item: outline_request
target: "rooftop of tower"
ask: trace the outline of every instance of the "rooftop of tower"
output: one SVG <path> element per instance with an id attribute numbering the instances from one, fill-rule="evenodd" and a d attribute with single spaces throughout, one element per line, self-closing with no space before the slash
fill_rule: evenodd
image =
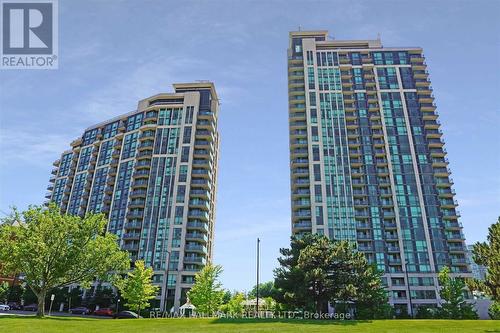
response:
<path id="1" fill-rule="evenodd" d="M 114 122 L 118 120 L 123 119 L 136 113 L 144 111 L 140 106 L 142 102 L 147 101 L 145 102 L 156 100 L 156 99 L 167 98 L 174 100 L 178 98 L 182 97 L 184 92 L 196 91 L 197 90 L 209 89 L 211 93 L 213 99 L 218 101 L 218 97 L 216 92 L 214 82 L 201 80 L 197 82 L 185 83 L 175 83 L 171 85 L 174 87 L 174 92 L 165 92 L 156 94 L 148 97 L 139 101 L 137 109 L 114 117 L 93 125 L 83 130 L 86 131 Z"/>
<path id="2" fill-rule="evenodd" d="M 310 31 L 293 31 L 289 32 L 289 40 L 290 42 L 289 47 L 293 46 L 292 45 L 292 40 L 295 38 L 308 38 L 316 40 L 316 45 L 321 49 L 373 49 L 398 50 L 402 49 L 402 47 L 391 48 L 387 48 L 383 47 L 382 43 L 380 38 L 376 39 L 358 40 L 338 40 L 328 35 L 328 30 L 312 30 Z M 421 51 L 422 49 L 419 47 L 404 47 L 404 49 L 408 49 Z"/>

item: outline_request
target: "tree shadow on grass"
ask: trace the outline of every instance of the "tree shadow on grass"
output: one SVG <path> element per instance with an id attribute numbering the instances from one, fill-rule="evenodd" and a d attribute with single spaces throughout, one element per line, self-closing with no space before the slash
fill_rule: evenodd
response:
<path id="1" fill-rule="evenodd" d="M 362 323 L 371 323 L 371 320 L 320 320 L 302 319 L 298 318 L 294 319 L 268 318 L 263 318 L 259 319 L 253 318 L 217 318 L 210 322 L 213 324 L 271 324 L 276 323 L 293 324 L 322 325 L 332 325 L 351 326 L 356 325 Z"/>
<path id="2" fill-rule="evenodd" d="M 101 319 L 101 318 L 86 318 L 81 317 L 61 316 L 46 316 L 42 318 L 40 318 L 34 315 L 2 315 L 1 317 L 0 315 L 0 320 L 5 319 L 13 319 L 32 320 L 49 321 L 53 320 L 62 321 L 75 321 L 75 319 L 79 321 L 93 321 Z M 108 319 L 106 318 L 102 318 L 103 319 Z"/>

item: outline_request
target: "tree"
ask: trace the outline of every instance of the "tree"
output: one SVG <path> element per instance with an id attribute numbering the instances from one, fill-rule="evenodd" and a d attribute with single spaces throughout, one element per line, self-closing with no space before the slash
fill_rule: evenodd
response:
<path id="1" fill-rule="evenodd" d="M 222 301 L 224 294 L 221 283 L 219 281 L 219 277 L 222 272 L 222 267 L 219 265 L 214 265 L 208 264 L 199 272 L 195 275 L 195 283 L 188 293 L 188 296 L 192 304 L 197 307 L 197 312 L 203 314 L 210 315 L 217 311 L 222 303 Z"/>
<path id="2" fill-rule="evenodd" d="M 446 319 L 477 319 L 478 317 L 472 304 L 467 303 L 464 296 L 464 289 L 466 286 L 465 282 L 462 278 L 449 276 L 450 271 L 448 267 L 444 267 L 440 272 L 438 276 L 439 283 L 441 287 L 440 291 L 440 295 L 443 302 L 438 312 L 438 317 Z"/>
<path id="3" fill-rule="evenodd" d="M 153 269 L 150 267 L 145 267 L 144 261 L 139 260 L 135 262 L 135 267 L 133 271 L 127 273 L 127 278 L 123 279 L 118 279 L 115 283 L 123 298 L 127 301 L 125 305 L 135 310 L 140 314 L 140 311 L 149 307 L 150 305 L 150 300 L 155 298 L 157 292 L 159 287 L 152 284 L 152 277 L 154 273 Z"/>
<path id="4" fill-rule="evenodd" d="M 24 280 L 37 297 L 38 303 L 38 316 L 44 316 L 46 295 L 49 290 L 76 283 L 83 285 L 89 285 L 94 279 L 107 280 L 111 271 L 121 271 L 129 268 L 129 258 L 127 252 L 120 251 L 115 234 L 104 234 L 107 221 L 102 214 L 90 214 L 82 218 L 61 213 L 59 209 L 55 204 L 51 203 L 48 208 L 40 206 L 30 206 L 28 210 L 19 214 L 15 208 L 11 218 L 19 222 L 15 224 L 4 223 L 0 227 L 0 260 L 4 273 L 13 274 L 23 273 Z"/>
<path id="5" fill-rule="evenodd" d="M 281 255 L 278 259 L 280 266 L 274 270 L 275 279 L 274 284 L 277 291 L 275 296 L 275 300 L 282 304 L 285 310 L 297 310 L 301 309 L 308 310 L 314 310 L 315 306 L 308 295 L 308 290 L 304 287 L 305 283 L 305 272 L 298 267 L 298 261 L 301 251 L 309 245 L 314 243 L 318 235 L 307 234 L 300 238 L 292 236 L 290 248 L 280 248 Z"/>
<path id="6" fill-rule="evenodd" d="M 500 216 L 496 222 L 489 227 L 487 242 L 478 242 L 473 245 L 473 258 L 476 263 L 487 267 L 487 272 L 485 281 L 474 281 L 479 290 L 484 292 L 492 298 L 493 303 L 490 307 L 489 313 L 492 319 L 500 319 Z"/>
<path id="7" fill-rule="evenodd" d="M 8 303 L 7 302 L 7 298 L 9 290 L 9 285 L 6 281 L 0 283 L 0 302 Z"/>
<path id="8" fill-rule="evenodd" d="M 244 311 L 244 306 L 243 302 L 245 301 L 245 297 L 243 293 L 237 291 L 227 303 L 222 305 L 220 309 L 224 312 L 233 315 L 242 315 Z"/>
<path id="9" fill-rule="evenodd" d="M 282 266 L 275 270 L 275 285 L 278 290 L 278 295 L 275 299 L 287 305 L 291 309 L 300 309 L 319 312 L 327 310 L 327 303 L 333 304 L 337 310 L 349 310 L 353 303 L 359 317 L 382 318 L 389 316 L 386 293 L 382 284 L 381 277 L 382 272 L 378 271 L 374 266 L 369 265 L 363 253 L 356 251 L 350 243 L 345 241 L 331 241 L 326 236 L 308 234 L 299 239 L 292 236 L 291 249 L 280 249 L 282 256 L 278 260 Z"/>
<path id="10" fill-rule="evenodd" d="M 224 290 L 224 294 L 222 299 L 222 303 L 225 304 L 230 303 L 228 302 L 232 299 L 233 295 L 230 290 Z M 236 294 L 236 291 L 235 292 Z"/>
<path id="11" fill-rule="evenodd" d="M 259 298 L 274 297 L 276 293 L 276 290 L 274 286 L 274 281 L 267 281 L 269 282 L 260 283 L 259 286 Z M 256 298 L 257 288 L 256 284 L 248 294 L 249 299 L 250 298 Z"/>

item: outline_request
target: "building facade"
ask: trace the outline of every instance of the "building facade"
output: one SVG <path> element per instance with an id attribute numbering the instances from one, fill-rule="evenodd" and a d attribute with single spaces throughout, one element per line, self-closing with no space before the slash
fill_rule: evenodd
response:
<path id="1" fill-rule="evenodd" d="M 350 241 L 384 272 L 384 280 L 389 290 L 389 300 L 398 312 L 413 311 L 420 305 L 436 305 L 439 301 L 437 272 L 447 265 L 453 273 L 470 276 L 466 255 L 466 251 L 455 195 L 429 78 L 421 48 L 415 47 L 384 48 L 379 40 L 335 40 L 328 38 L 328 31 L 299 31 L 290 33 L 288 56 L 288 71 L 292 228 L 292 234 L 314 233 L 323 234 L 332 239 Z"/>
<path id="2" fill-rule="evenodd" d="M 55 162 L 46 199 L 57 203 L 65 213 L 80 215 L 90 212 L 103 212 L 109 219 L 107 230 L 117 235 L 122 249 L 130 253 L 131 261 L 142 260 L 154 269 L 154 282 L 161 287 L 155 306 L 165 309 L 177 308 L 185 302 L 187 292 L 193 284 L 195 273 L 211 261 L 213 246 L 219 141 L 217 125 L 219 103 L 214 85 L 209 82 L 174 84 L 175 93 L 162 93 L 139 101 L 137 110 L 87 128 L 82 136 L 72 142 L 70 149 L 62 153 L 61 158 Z"/>
<path id="3" fill-rule="evenodd" d="M 474 261 L 473 252 L 473 245 L 467 245 L 467 256 L 468 262 L 471 268 L 472 275 L 474 279 L 482 280 L 484 281 L 486 277 L 487 269 L 488 268 L 483 265 L 478 264 Z"/>

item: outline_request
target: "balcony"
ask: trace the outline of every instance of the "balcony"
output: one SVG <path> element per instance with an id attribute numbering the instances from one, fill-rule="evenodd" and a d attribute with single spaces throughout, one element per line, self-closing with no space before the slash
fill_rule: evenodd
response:
<path id="1" fill-rule="evenodd" d="M 131 244 L 126 244 L 122 245 L 122 250 L 131 251 L 138 251 L 139 249 L 139 243 L 129 243 Z"/>
<path id="2" fill-rule="evenodd" d="M 206 158 L 210 156 L 210 151 L 206 149 L 195 149 L 193 153 L 194 158 Z"/>
<path id="3" fill-rule="evenodd" d="M 401 259 L 399 258 L 388 258 L 388 264 L 391 265 L 401 265 L 402 263 Z"/>
<path id="4" fill-rule="evenodd" d="M 188 218 L 191 218 L 200 219 L 204 221 L 208 221 L 209 219 L 209 215 L 207 211 L 205 211 L 197 209 L 190 209 L 188 212 Z"/>
<path id="5" fill-rule="evenodd" d="M 398 235 L 393 233 L 386 233 L 385 235 L 385 239 L 390 240 L 398 240 Z"/>
<path id="6" fill-rule="evenodd" d="M 200 244 L 195 243 L 189 244 L 189 243 L 185 245 L 185 251 L 193 252 L 206 253 L 208 252 L 207 247 Z"/>
<path id="7" fill-rule="evenodd" d="M 139 139 L 140 141 L 145 140 L 150 140 L 154 139 L 155 135 L 155 131 L 149 130 L 142 132 L 139 137 Z"/>
<path id="8" fill-rule="evenodd" d="M 157 117 L 157 112 L 155 111 L 150 111 L 148 112 L 147 112 L 143 119 L 144 122 L 151 121 L 156 121 Z"/>
<path id="9" fill-rule="evenodd" d="M 299 200 L 294 200 L 292 203 L 292 205 L 296 207 L 299 206 L 310 206 L 311 204 L 310 200 L 308 199 L 303 199 Z"/>
<path id="10" fill-rule="evenodd" d="M 130 211 L 127 215 L 126 217 L 129 219 L 142 219 L 144 214 L 144 212 L 142 211 Z"/>
<path id="11" fill-rule="evenodd" d="M 400 248 L 397 246 L 387 246 L 387 251 L 390 253 L 398 253 L 400 252 Z"/>
<path id="12" fill-rule="evenodd" d="M 190 197 L 197 197 L 202 198 L 208 200 L 210 197 L 209 191 L 208 190 L 200 189 L 191 189 L 189 193 Z"/>
<path id="13" fill-rule="evenodd" d="M 383 225 L 385 229 L 397 229 L 397 224 L 394 222 L 390 222 L 384 221 L 384 224 Z"/>
<path id="14" fill-rule="evenodd" d="M 116 176 L 117 172 L 117 168 L 115 167 L 110 167 L 108 173 L 109 176 Z"/>
<path id="15" fill-rule="evenodd" d="M 293 212 L 292 215 L 295 218 L 302 218 L 306 217 L 310 218 L 311 216 L 311 211 L 309 210 L 298 210 Z"/>
<path id="16" fill-rule="evenodd" d="M 196 125 L 197 129 L 205 129 L 215 132 L 215 125 L 214 121 L 205 120 L 203 119 L 199 119 Z"/>
<path id="17" fill-rule="evenodd" d="M 189 200 L 189 206 L 191 206 L 197 208 L 204 208 L 207 210 L 209 210 L 209 203 L 208 201 L 196 198 L 197 199 L 193 199 Z"/>
<path id="18" fill-rule="evenodd" d="M 192 162 L 193 166 L 198 167 L 199 167 L 207 169 L 212 169 L 212 162 L 208 159 L 194 159 Z"/>
<path id="19" fill-rule="evenodd" d="M 133 190 L 132 192 L 131 190 L 130 197 L 133 198 L 138 198 L 142 197 L 145 198 L 147 194 L 147 191 L 145 190 Z"/>
<path id="20" fill-rule="evenodd" d="M 142 161 L 138 161 L 135 165 L 135 167 L 137 170 L 142 169 L 149 169 L 151 165 L 151 160 L 140 160 Z"/>
<path id="21" fill-rule="evenodd" d="M 185 256 L 183 261 L 185 262 L 183 263 L 189 263 L 202 264 L 202 265 L 206 264 L 206 259 L 205 257 L 197 256 Z"/>
<path id="22" fill-rule="evenodd" d="M 113 149 L 112 155 L 111 155 L 113 159 L 119 159 L 120 157 L 121 151 L 119 149 L 115 149 L 114 151 Z"/>
<path id="23" fill-rule="evenodd" d="M 298 138 L 297 139 L 293 139 L 291 142 L 291 146 L 293 147 L 302 146 L 307 146 L 308 142 L 306 139 Z"/>
<path id="24" fill-rule="evenodd" d="M 192 177 L 210 178 L 211 174 L 208 169 L 192 169 L 192 174 L 191 172 Z"/>
<path id="25" fill-rule="evenodd" d="M 298 178 L 293 181 L 293 185 L 300 186 L 304 186 L 309 187 L 310 182 L 308 178 Z"/>
<path id="26" fill-rule="evenodd" d="M 467 258 L 450 258 L 452 264 L 455 265 L 467 265 L 468 263 L 466 259 Z"/>
<path id="27" fill-rule="evenodd" d="M 69 144 L 73 147 L 79 146 L 82 142 L 82 138 L 77 138 L 79 139 L 76 139 Z"/>
<path id="28" fill-rule="evenodd" d="M 122 237 L 123 240 L 139 240 L 141 236 L 140 233 L 124 233 Z"/>
<path id="29" fill-rule="evenodd" d="M 293 224 L 293 229 L 311 229 L 312 227 L 312 223 L 310 222 L 297 222 Z"/>
<path id="30" fill-rule="evenodd" d="M 357 222 L 356 224 L 356 228 L 359 229 L 371 229 L 372 227 L 370 223 L 364 222 Z"/>
<path id="31" fill-rule="evenodd" d="M 198 230 L 206 233 L 207 231 L 208 233 L 208 223 L 206 222 L 201 221 L 197 220 L 192 220 L 194 221 L 188 221 L 187 224 L 187 228 L 190 229 Z"/>
<path id="32" fill-rule="evenodd" d="M 137 148 L 139 151 L 143 151 L 148 149 L 152 150 L 154 147 L 153 141 L 147 140 L 149 141 L 144 141 L 139 144 Z"/>
<path id="33" fill-rule="evenodd" d="M 133 174 L 133 178 L 148 178 L 149 176 L 149 170 L 145 169 L 141 169 L 143 170 L 136 170 Z"/>
<path id="34" fill-rule="evenodd" d="M 298 188 L 298 189 L 292 192 L 292 196 L 296 196 L 300 197 L 309 196 L 310 194 L 310 190 L 305 188 Z"/>
<path id="35" fill-rule="evenodd" d="M 205 179 L 191 179 L 191 186 L 194 187 L 201 187 L 206 189 L 210 189 L 211 187 L 211 183 L 209 180 Z"/>
<path id="36" fill-rule="evenodd" d="M 185 237 L 186 241 L 197 241 L 205 243 L 208 241 L 208 237 L 206 234 L 202 233 L 188 232 Z"/>
<path id="37" fill-rule="evenodd" d="M 196 130 L 195 135 L 196 139 L 202 139 L 212 141 L 214 141 L 214 133 L 208 130 Z"/>
<path id="38" fill-rule="evenodd" d="M 293 129 L 304 127 L 308 126 L 306 121 L 291 121 L 290 123 L 290 127 Z"/>
<path id="39" fill-rule="evenodd" d="M 308 149 L 306 148 L 296 148 L 291 150 L 292 155 L 303 156 L 307 156 L 308 154 Z"/>
<path id="40" fill-rule="evenodd" d="M 124 228 L 127 230 L 128 229 L 132 230 L 133 229 L 142 229 L 142 222 L 138 221 L 134 221 L 132 222 L 127 222 L 124 224 Z"/>
<path id="41" fill-rule="evenodd" d="M 146 150 L 139 152 L 137 155 L 137 159 L 139 160 L 143 160 L 147 158 L 151 158 L 152 156 L 152 150 Z"/>
<path id="42" fill-rule="evenodd" d="M 297 166 L 303 166 L 308 165 L 309 161 L 307 158 L 297 158 L 292 160 L 292 165 Z"/>
<path id="43" fill-rule="evenodd" d="M 143 199 L 134 199 L 129 202 L 129 207 L 132 208 L 140 208 L 145 206 L 145 200 Z"/>
<path id="44" fill-rule="evenodd" d="M 296 177 L 297 176 L 307 176 L 309 173 L 309 169 L 307 168 L 296 168 L 292 170 L 292 176 Z"/>

